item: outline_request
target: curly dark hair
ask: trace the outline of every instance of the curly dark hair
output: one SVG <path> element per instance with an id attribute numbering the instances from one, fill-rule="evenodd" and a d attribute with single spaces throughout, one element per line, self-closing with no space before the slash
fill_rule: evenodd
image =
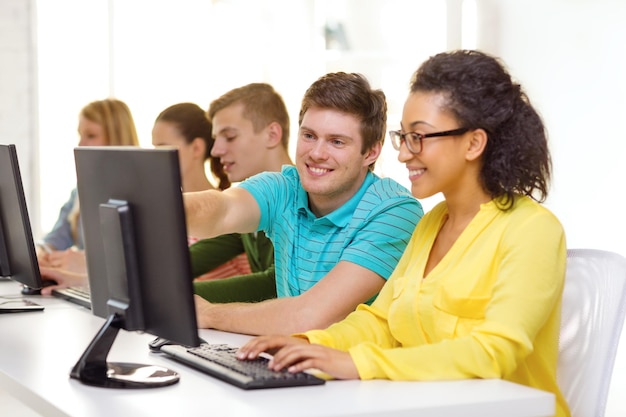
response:
<path id="1" fill-rule="evenodd" d="M 411 93 L 419 91 L 441 93 L 445 99 L 444 109 L 452 113 L 461 126 L 473 129 L 481 128 L 487 133 L 488 139 L 482 158 L 481 180 L 484 188 L 498 203 L 500 208 L 505 210 L 512 207 L 516 195 L 526 195 L 540 202 L 546 201 L 552 164 L 547 142 L 547 133 L 541 118 L 518 83 L 514 82 L 500 60 L 485 53 L 473 50 L 458 50 L 434 55 L 423 63 L 413 75 L 410 88 Z"/>
<path id="2" fill-rule="evenodd" d="M 172 105 L 161 112 L 157 117 L 155 121 L 165 121 L 173 123 L 176 125 L 180 133 L 189 144 L 198 137 L 204 140 L 206 146 L 205 159 L 210 159 L 210 165 L 211 171 L 219 181 L 218 187 L 222 190 L 229 188 L 231 184 L 219 158 L 212 157 L 210 153 L 214 143 L 212 136 L 212 125 L 204 110 L 195 103 L 184 102 Z"/>

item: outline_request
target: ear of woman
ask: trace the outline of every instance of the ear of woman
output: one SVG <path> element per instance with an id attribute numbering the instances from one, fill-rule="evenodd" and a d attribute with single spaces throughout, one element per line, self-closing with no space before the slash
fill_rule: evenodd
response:
<path id="1" fill-rule="evenodd" d="M 479 128 L 474 130 L 470 132 L 469 137 L 466 155 L 467 160 L 472 161 L 478 159 L 483 153 L 487 144 L 488 140 L 487 134 L 484 129 Z"/>

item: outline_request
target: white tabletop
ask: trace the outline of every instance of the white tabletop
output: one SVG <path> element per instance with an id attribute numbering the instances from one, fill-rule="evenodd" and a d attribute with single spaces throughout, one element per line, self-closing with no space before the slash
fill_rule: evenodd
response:
<path id="1" fill-rule="evenodd" d="M 36 411 L 45 416 L 150 416 L 175 415 L 256 416 L 288 417 L 299 416 L 440 416 L 444 417 L 493 416 L 526 417 L 549 416 L 554 412 L 555 402 L 553 394 L 500 380 L 473 380 L 430 382 L 364 381 L 329 381 L 322 386 L 245 391 L 149 351 L 148 344 L 155 336 L 120 330 L 108 357 L 109 361 L 144 363 L 165 366 L 181 374 L 180 382 L 171 386 L 146 389 L 111 389 L 88 386 L 69 377 L 70 370 L 105 321 L 92 315 L 90 311 L 63 300 L 50 297 L 28 297 L 46 306 L 43 312 L 0 314 L 0 386 Z M 241 345 L 249 336 L 200 329 L 200 336 L 211 343 L 226 343 Z M 17 295 L 20 287 L 14 282 L 0 282 L 0 295 Z"/>

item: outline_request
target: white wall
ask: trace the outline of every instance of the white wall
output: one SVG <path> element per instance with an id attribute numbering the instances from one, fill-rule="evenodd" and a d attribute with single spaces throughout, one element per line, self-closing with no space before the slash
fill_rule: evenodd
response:
<path id="1" fill-rule="evenodd" d="M 15 144 L 17 151 L 24 188 L 29 208 L 36 207 L 38 196 L 38 160 L 36 156 L 37 118 L 37 95 L 35 71 L 36 59 L 33 28 L 35 0 L 1 0 L 0 5 L 0 144 Z M 35 216 L 31 215 L 31 224 L 34 230 L 38 230 L 39 218 L 35 209 Z"/>
<path id="2" fill-rule="evenodd" d="M 553 186 L 546 205 L 558 215 L 565 227 L 569 247 L 588 247 L 610 250 L 626 255 L 626 218 L 624 214 L 626 169 L 626 54 L 626 1 L 615 0 L 477 0 L 479 20 L 478 46 L 503 58 L 511 71 L 525 87 L 532 101 L 542 114 L 549 132 L 554 168 Z"/>
<path id="3" fill-rule="evenodd" d="M 34 39 L 31 3 L 20 0 L 1 1 L 0 38 L 0 123 L 1 141 L 20 141 L 26 188 L 49 193 L 40 208 L 35 200 L 30 212 L 42 212 L 40 233 L 49 228 L 75 180 L 71 150 L 76 143 L 76 115 L 86 102 L 113 94 L 128 102 L 136 116 L 143 144 L 150 144 L 149 129 L 157 112 L 175 101 L 195 101 L 205 108 L 212 98 L 235 86 L 254 81 L 270 81 L 284 95 L 295 123 L 300 97 L 308 85 L 326 70 L 360 70 L 384 88 L 393 104 L 389 127 L 397 123 L 398 102 L 402 102 L 411 71 L 427 56 L 447 46 L 436 39 L 446 33 L 437 4 L 459 4 L 459 0 L 428 2 L 433 8 L 427 12 L 414 11 L 416 0 L 369 2 L 395 8 L 396 12 L 377 14 L 359 7 L 361 2 L 319 0 L 214 1 L 200 0 L 155 0 L 141 13 L 147 2 L 136 0 L 80 0 L 36 1 L 40 31 Z M 622 215 L 622 180 L 626 178 L 622 167 L 626 144 L 622 124 L 626 106 L 626 2 L 619 0 L 475 0 L 478 12 L 477 47 L 502 57 L 514 76 L 523 84 L 548 126 L 554 162 L 554 181 L 547 204 L 561 219 L 567 231 L 569 246 L 608 249 L 626 255 L 626 216 Z M 337 59 L 323 51 L 320 22 L 330 16 L 346 19 L 356 50 Z M 382 172 L 406 184 L 402 167 L 395 160 L 395 154 L 386 149 Z M 384 72 L 361 70 L 369 62 L 392 62 Z M 129 13 L 142 18 L 108 18 L 112 6 L 116 17 Z M 64 10 L 70 9 L 81 19 L 64 19 Z M 35 45 L 39 50 L 39 79 L 33 69 L 37 61 Z M 41 188 L 35 171 L 41 165 Z M 37 164 L 38 149 L 43 165 Z M 221 19 L 214 18 L 219 8 Z"/>
<path id="4" fill-rule="evenodd" d="M 39 56 L 40 144 L 42 180 L 41 193 L 41 229 L 34 233 L 42 235 L 53 225 L 60 206 L 67 198 L 75 180 L 72 151 L 77 142 L 76 127 L 78 111 L 88 102 L 111 95 L 125 101 L 133 112 L 142 146 L 150 146 L 152 124 L 157 114 L 166 107 L 179 101 L 193 101 L 206 109 L 212 100 L 230 89 L 252 82 L 269 82 L 281 93 L 290 112 L 294 139 L 301 97 L 306 89 L 315 79 L 329 71 L 361 72 L 366 75 L 374 87 L 384 89 L 388 97 L 390 127 L 397 127 L 401 108 L 411 73 L 426 57 L 446 48 L 446 3 L 427 0 L 369 0 L 365 9 L 361 0 L 216 0 L 153 0 L 148 9 L 144 0 L 58 0 L 54 2 L 38 0 Z M 341 52 L 325 50 L 324 25 L 328 19 L 344 21 L 350 50 Z M 379 173 L 392 176 L 400 169 L 399 181 L 409 185 L 403 167 L 396 162 L 396 151 L 387 146 L 379 164 Z M 418 33 L 428 33 L 428 41 L 403 44 L 403 40 L 415 35 L 414 16 L 429 16 L 420 25 Z M 74 10 L 70 17 L 64 10 Z"/>

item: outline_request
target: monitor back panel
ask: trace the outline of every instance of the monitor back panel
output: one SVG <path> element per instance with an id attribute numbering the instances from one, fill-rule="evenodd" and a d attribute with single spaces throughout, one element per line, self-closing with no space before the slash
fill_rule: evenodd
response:
<path id="1" fill-rule="evenodd" d="M 109 298 L 106 261 L 100 226 L 99 205 L 112 199 L 127 201 L 131 208 L 142 287 L 142 305 L 150 322 L 144 323 L 148 332 L 159 327 L 168 328 L 179 326 L 196 326 L 195 320 L 191 323 L 181 319 L 191 313 L 178 311 L 170 306 L 182 306 L 194 310 L 192 281 L 179 167 L 178 155 L 176 149 L 148 149 L 106 146 L 102 147 L 75 147 L 75 157 L 81 217 L 83 224 L 93 314 L 102 317 L 108 317 L 107 302 Z M 159 335 L 177 341 L 176 335 Z"/>

